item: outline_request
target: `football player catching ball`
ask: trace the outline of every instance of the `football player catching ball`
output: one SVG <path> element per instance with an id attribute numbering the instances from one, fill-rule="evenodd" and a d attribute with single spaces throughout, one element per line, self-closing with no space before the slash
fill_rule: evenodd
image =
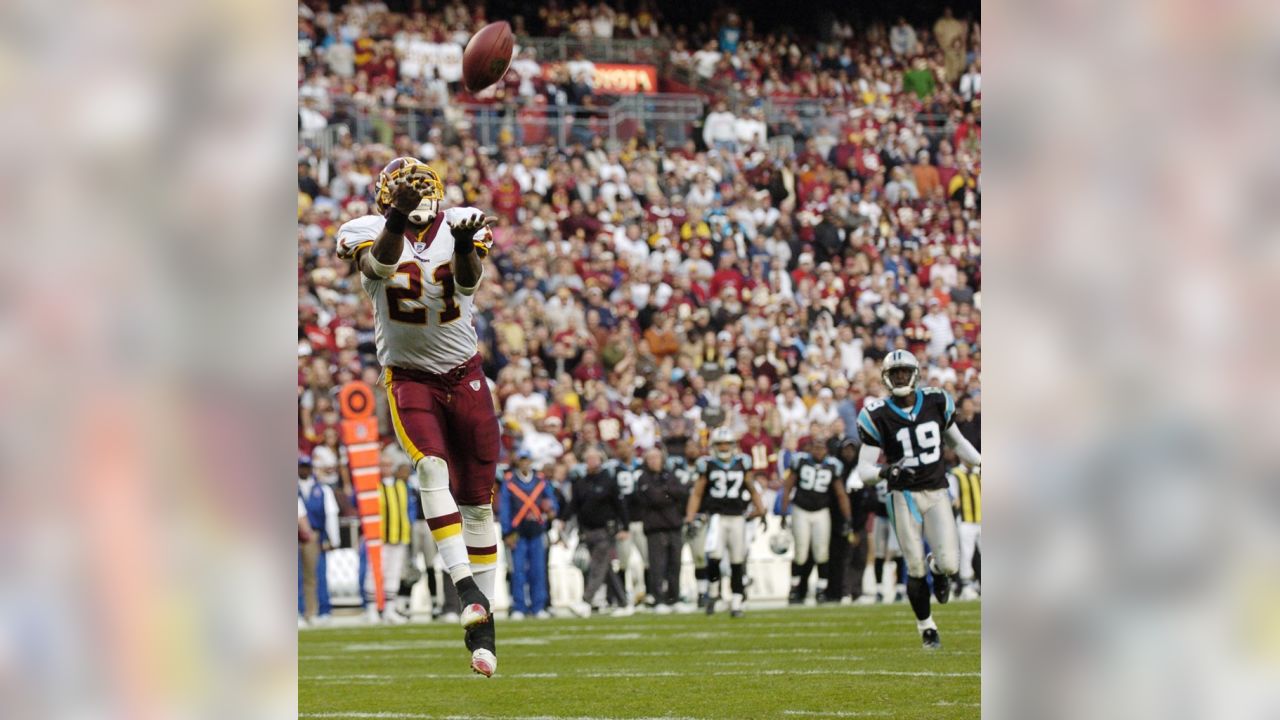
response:
<path id="1" fill-rule="evenodd" d="M 380 173 L 376 188 L 377 214 L 352 219 L 338 230 L 338 257 L 355 261 L 375 310 L 377 352 L 397 440 L 413 461 L 427 522 L 463 604 L 461 619 L 472 670 L 489 678 L 496 670 L 494 619 L 489 606 L 495 590 L 498 537 L 492 517 L 492 496 L 499 445 L 499 429 L 488 383 L 483 374 L 473 319 L 473 296 L 481 280 L 482 260 L 492 246 L 491 218 L 471 207 L 442 209 L 443 185 L 431 167 L 409 156 L 393 159 Z"/>

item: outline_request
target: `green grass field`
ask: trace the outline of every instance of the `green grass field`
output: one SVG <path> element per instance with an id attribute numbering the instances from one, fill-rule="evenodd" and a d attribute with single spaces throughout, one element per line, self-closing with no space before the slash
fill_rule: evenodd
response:
<path id="1" fill-rule="evenodd" d="M 460 629 L 439 624 L 320 629 L 299 633 L 299 716 L 305 718 L 796 718 L 884 717 L 941 719 L 980 717 L 980 603 L 954 603 L 934 609 L 945 647 L 933 653 L 922 650 L 908 605 L 801 608 L 749 611 L 745 618 L 733 620 L 725 612 L 709 618 L 702 614 L 509 622 L 498 621 L 498 673 L 489 680 L 470 672 Z"/>

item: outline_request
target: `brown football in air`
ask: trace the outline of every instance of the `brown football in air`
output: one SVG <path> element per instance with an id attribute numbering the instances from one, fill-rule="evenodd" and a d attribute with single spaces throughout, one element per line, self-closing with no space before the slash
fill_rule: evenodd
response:
<path id="1" fill-rule="evenodd" d="M 463 60 L 463 81 L 468 92 L 477 92 L 501 80 L 511 63 L 514 40 L 510 25 L 504 21 L 498 21 L 485 26 L 473 35 L 464 49 Z"/>

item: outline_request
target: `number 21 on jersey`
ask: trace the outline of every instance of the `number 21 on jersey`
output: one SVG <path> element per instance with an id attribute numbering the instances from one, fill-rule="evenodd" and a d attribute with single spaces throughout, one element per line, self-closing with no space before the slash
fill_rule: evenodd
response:
<path id="1" fill-rule="evenodd" d="M 913 449 L 911 428 L 904 427 L 899 430 L 896 437 L 902 447 L 906 467 L 931 464 L 939 460 L 941 455 L 941 438 L 940 427 L 936 421 L 931 421 L 914 427 L 916 441 L 923 452 L 918 457 Z"/>
<path id="2" fill-rule="evenodd" d="M 424 325 L 428 323 L 427 308 L 422 306 L 423 289 L 421 265 L 415 261 L 407 261 L 399 265 L 393 279 L 404 275 L 407 279 L 406 286 L 398 286 L 388 283 L 386 289 L 390 319 L 409 324 Z M 433 284 L 441 285 L 443 308 L 438 314 L 438 324 L 443 325 L 458 319 L 462 314 L 455 298 L 456 287 L 451 267 L 448 263 L 438 266 L 433 274 Z M 416 301 L 420 303 L 418 307 L 407 307 L 403 305 L 406 301 L 411 302 Z"/>

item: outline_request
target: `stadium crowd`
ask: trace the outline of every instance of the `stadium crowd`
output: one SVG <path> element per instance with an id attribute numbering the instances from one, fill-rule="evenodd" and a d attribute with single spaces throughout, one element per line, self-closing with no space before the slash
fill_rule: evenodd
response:
<path id="1" fill-rule="evenodd" d="M 950 392 L 975 446 L 981 407 L 980 55 L 976 27 L 945 14 L 932 28 L 833 25 L 827 38 L 808 40 L 760 31 L 731 11 L 698 28 L 672 28 L 644 1 L 625 10 L 602 3 L 549 6 L 515 23 L 517 33 L 665 39 L 672 67 L 688 66 L 711 98 L 710 111 L 683 139 L 637 137 L 613 147 L 599 136 L 568 144 L 520 144 L 505 136 L 483 144 L 463 125 L 439 121 L 451 102 L 473 102 L 453 79 L 421 73 L 419 43 L 461 43 L 484 21 L 482 8 L 456 2 L 431 15 L 393 15 L 376 3 L 347 5 L 335 13 L 300 6 L 299 84 L 302 135 L 347 122 L 352 105 L 387 114 L 385 128 L 369 143 L 340 131 L 334 143 L 300 142 L 298 162 L 298 393 L 300 472 L 333 493 L 299 498 L 354 516 L 353 487 L 338 434 L 337 391 L 355 379 L 379 388 L 372 308 L 352 267 L 335 256 L 335 231 L 346 220 L 370 212 L 372 188 L 384 163 L 411 154 L 431 164 L 444 181 L 447 205 L 474 205 L 500 218 L 476 302 L 480 347 L 503 427 L 502 469 L 519 466 L 547 481 L 535 513 L 516 517 L 533 485 L 521 485 L 519 499 L 503 483 L 497 512 L 513 555 L 532 518 L 558 542 L 570 536 L 562 521 L 574 506 L 570 479 L 597 462 L 642 456 L 651 448 L 704 455 L 710 431 L 727 426 L 762 470 L 756 477 L 772 512 L 788 461 L 814 437 L 857 444 L 855 417 L 866 399 L 884 395 L 877 363 L 891 350 L 904 347 L 920 358 L 923 384 Z M 576 105 L 591 95 L 588 74 L 565 68 L 544 74 L 531 54 L 522 54 L 498 92 Z M 760 96 L 837 99 L 843 108 L 816 126 L 786 119 L 770 122 L 752 101 Z M 381 392 L 376 395 L 387 482 L 406 474 Z M 323 509 L 299 527 L 321 551 L 335 544 Z M 400 132 L 394 117 L 406 109 L 425 113 L 416 135 Z M 546 610 L 533 598 L 528 614 Z"/>

